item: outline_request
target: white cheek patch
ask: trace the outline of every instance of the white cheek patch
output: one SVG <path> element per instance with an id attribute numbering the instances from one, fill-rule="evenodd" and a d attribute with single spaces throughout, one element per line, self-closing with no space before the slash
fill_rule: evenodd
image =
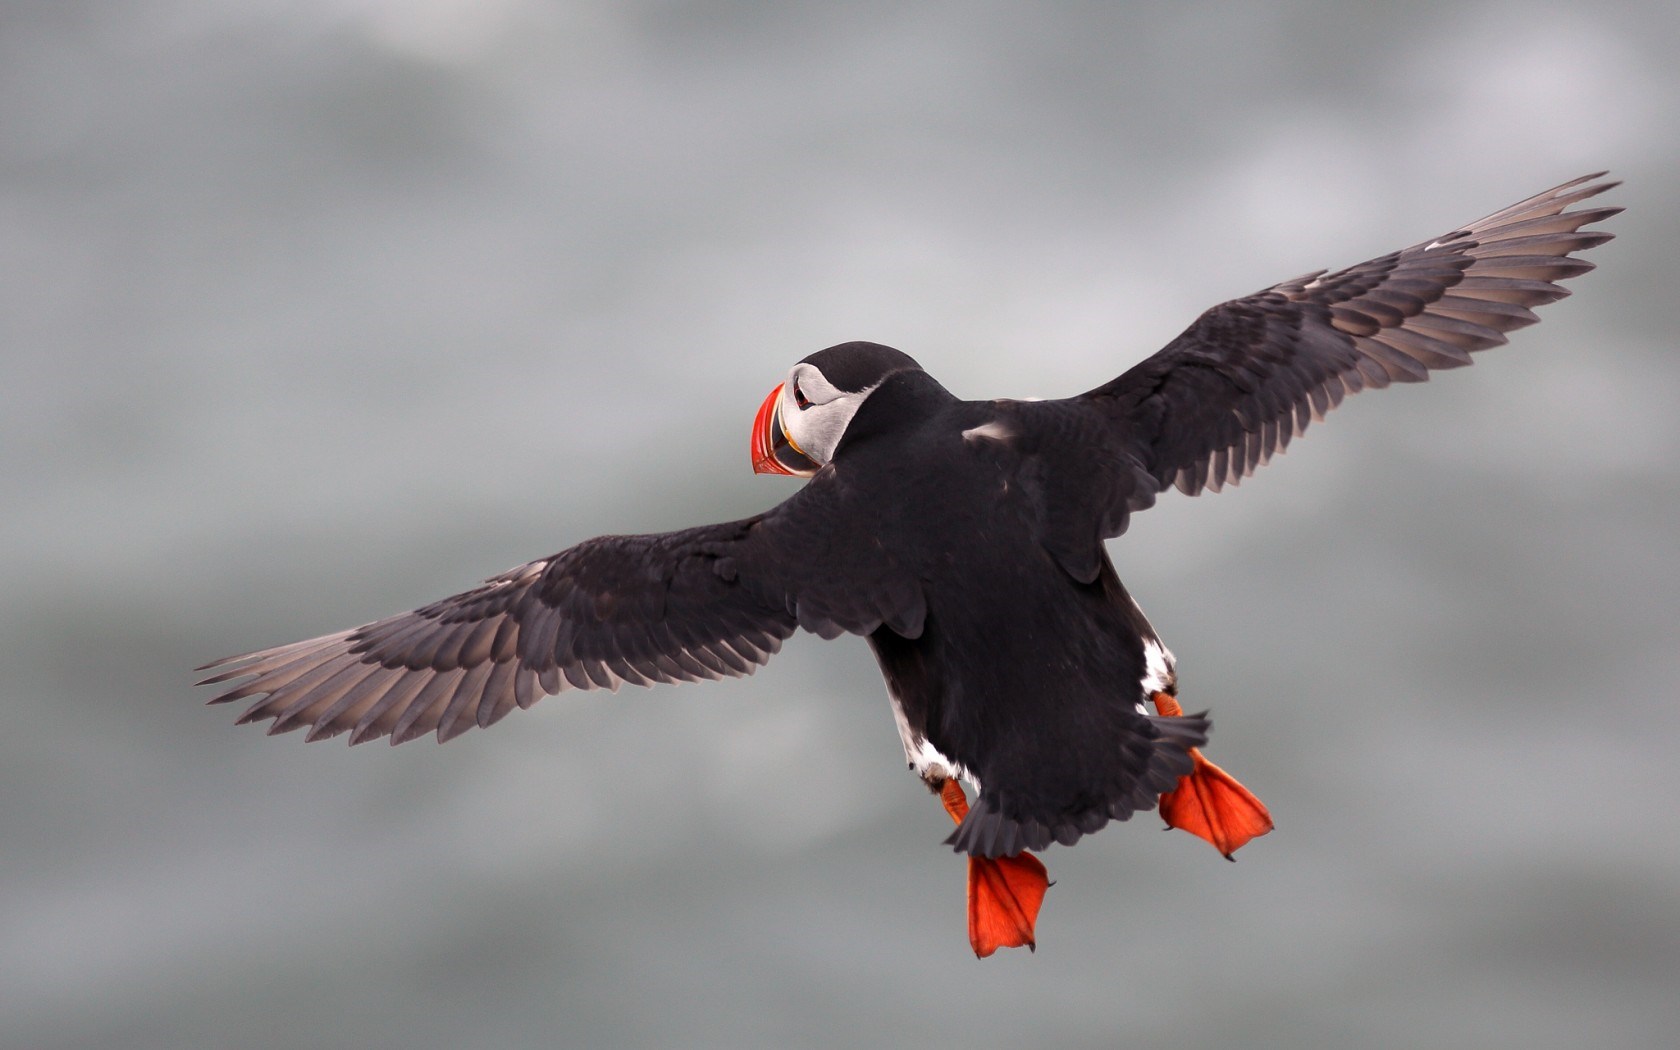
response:
<path id="1" fill-rule="evenodd" d="M 812 366 L 801 364 L 792 370 L 785 385 L 781 410 L 783 425 L 792 441 L 807 457 L 820 465 L 828 465 L 847 428 L 864 401 L 880 384 L 875 384 L 859 392 L 841 392 L 834 387 Z M 809 403 L 806 408 L 799 408 L 793 390 L 796 384 Z"/>
<path id="2" fill-rule="evenodd" d="M 791 441 L 809 458 L 820 465 L 826 465 L 832 458 L 856 407 L 843 398 L 826 404 L 812 404 L 803 410 L 789 404 L 783 407 L 783 424 Z"/>
<path id="3" fill-rule="evenodd" d="M 790 391 L 796 385 L 811 403 L 824 404 L 835 400 L 842 396 L 842 392 L 836 388 L 813 366 L 801 363 L 790 370 L 787 384 Z"/>

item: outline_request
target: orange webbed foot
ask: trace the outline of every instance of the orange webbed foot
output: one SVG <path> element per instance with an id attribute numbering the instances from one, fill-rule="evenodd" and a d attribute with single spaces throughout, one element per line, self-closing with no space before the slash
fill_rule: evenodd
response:
<path id="1" fill-rule="evenodd" d="M 1014 856 L 991 858 L 969 857 L 967 895 L 970 944 L 979 958 L 985 958 L 1000 948 L 1025 946 L 1033 951 L 1036 918 L 1049 884 L 1046 868 L 1034 855 L 1024 852 Z M 941 786 L 941 800 L 954 821 L 960 823 L 969 810 L 966 796 L 956 780 L 950 778 Z"/>
<path id="2" fill-rule="evenodd" d="M 1193 770 L 1183 777 L 1176 788 L 1160 797 L 1159 812 L 1169 827 L 1182 829 L 1211 843 L 1228 859 L 1233 860 L 1235 850 L 1273 829 L 1273 823 L 1266 806 L 1237 780 L 1202 755 L 1198 749 L 1190 749 Z M 1151 698 L 1159 714 L 1166 716 L 1180 716 L 1183 710 L 1173 696 L 1156 692 Z"/>

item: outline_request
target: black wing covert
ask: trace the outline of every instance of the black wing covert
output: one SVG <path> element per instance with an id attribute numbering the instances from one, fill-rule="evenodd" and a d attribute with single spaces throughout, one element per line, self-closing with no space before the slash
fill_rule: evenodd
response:
<path id="1" fill-rule="evenodd" d="M 248 679 L 210 700 L 219 703 L 263 696 L 238 719 L 242 723 L 272 718 L 271 734 L 308 727 L 311 742 L 349 732 L 351 745 L 386 736 L 398 744 L 435 731 L 441 742 L 568 688 L 589 689 L 751 675 L 801 626 L 830 638 L 846 631 L 868 633 L 885 622 L 904 633 L 920 633 L 923 612 L 920 590 L 900 577 L 889 562 L 863 560 L 861 551 L 849 551 L 851 562 L 830 567 L 805 561 L 813 551 L 828 551 L 824 486 L 812 484 L 772 511 L 745 520 L 663 534 L 597 537 L 553 556 L 509 570 L 464 593 L 355 629 L 216 661 L 199 669 L 218 671 L 199 685 Z"/>
<path id="2" fill-rule="evenodd" d="M 1238 483 L 1352 392 L 1427 379 L 1430 371 L 1469 365 L 1472 352 L 1506 343 L 1505 333 L 1538 321 L 1531 308 L 1569 295 L 1557 282 L 1590 271 L 1594 264 L 1570 256 L 1609 240 L 1612 234 L 1580 228 L 1619 213 L 1621 208 L 1563 209 L 1617 186 L 1597 173 L 1568 182 L 1438 238 L 1334 273 L 1314 272 L 1210 309 L 1169 345 L 1108 384 L 1074 399 L 1099 407 L 1126 436 L 1129 456 L 1154 485 L 1129 492 L 1126 510 L 1144 510 L 1170 485 L 1190 495 Z"/>

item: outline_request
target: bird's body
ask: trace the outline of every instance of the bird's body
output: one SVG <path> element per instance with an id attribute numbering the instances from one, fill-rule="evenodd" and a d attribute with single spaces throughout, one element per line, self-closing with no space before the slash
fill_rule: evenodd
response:
<path id="1" fill-rule="evenodd" d="M 557 691 L 752 673 L 796 630 L 866 636 L 884 674 L 908 761 L 961 821 L 949 841 L 987 866 L 971 869 L 971 920 L 1000 869 L 1042 896 L 1042 866 L 1021 875 L 1022 851 L 1076 839 L 1161 800 L 1164 816 L 1230 850 L 1270 827 L 1264 807 L 1198 753 L 1210 723 L 1178 712 L 1172 658 L 1120 581 L 1103 546 L 1170 486 L 1191 494 L 1241 481 L 1352 392 L 1427 378 L 1537 320 L 1531 308 L 1568 294 L 1555 282 L 1592 268 L 1572 255 L 1610 237 L 1580 228 L 1620 209 L 1565 209 L 1612 186 L 1588 175 L 1448 234 L 1335 273 L 1314 273 L 1210 309 L 1167 347 L 1110 382 L 1075 397 L 1042 402 L 958 400 L 904 353 L 872 343 L 845 343 L 806 357 L 762 405 L 754 429 L 754 469 L 811 478 L 792 498 L 754 517 L 662 535 L 601 537 L 505 573 L 466 593 L 353 630 L 216 662 L 212 683 L 245 678 L 214 701 L 259 697 L 240 720 L 273 719 L 272 732 L 309 727 L 309 737 L 407 740 L 434 730 L 442 741 Z M 980 786 L 974 808 L 948 793 L 958 775 Z M 1035 897 L 1021 931 L 986 943 L 1030 943 Z"/>
<path id="2" fill-rule="evenodd" d="M 984 856 L 1008 855 L 1076 837 L 1150 805 L 1189 768 L 1183 747 L 1154 748 L 1161 731 L 1139 704 L 1170 684 L 1170 659 L 1107 561 L 1093 507 L 1055 498 L 1052 483 L 1092 490 L 1102 465 L 1075 459 L 1057 479 L 1059 438 L 1081 423 L 1082 407 L 1061 402 L 966 402 L 957 400 L 919 369 L 897 373 L 872 394 L 848 429 L 847 470 L 816 475 L 809 489 L 833 520 L 860 523 L 906 586 L 920 590 L 922 629 L 909 633 L 883 625 L 868 634 L 889 689 L 912 766 L 932 785 L 961 772 L 983 787 L 982 801 L 955 840 L 960 847 Z M 1201 742 L 1200 720 L 1178 720 L 1166 739 Z M 1078 565 L 1083 577 L 1092 563 L 1100 570 L 1088 580 L 1071 575 L 1064 561 Z M 1068 545 L 1060 558 L 1049 535 Z M 1115 762 L 1130 751 L 1139 761 Z"/>

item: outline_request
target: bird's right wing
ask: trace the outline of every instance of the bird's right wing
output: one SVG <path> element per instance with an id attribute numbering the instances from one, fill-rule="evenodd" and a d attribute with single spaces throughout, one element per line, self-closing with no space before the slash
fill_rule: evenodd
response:
<path id="1" fill-rule="evenodd" d="M 212 704 L 259 697 L 239 722 L 272 719 L 271 734 L 309 726 L 308 741 L 349 732 L 351 744 L 386 736 L 397 744 L 435 731 L 441 742 L 568 688 L 590 689 L 748 675 L 765 663 L 799 626 L 831 638 L 843 632 L 868 633 L 885 623 L 909 637 L 920 632 L 925 609 L 919 587 L 861 535 L 836 527 L 835 487 L 821 477 L 773 510 L 745 520 L 661 534 L 599 537 L 493 577 L 470 591 L 355 629 L 219 660 L 199 669 L 217 671 L 200 685 L 243 680 L 211 700 Z"/>

